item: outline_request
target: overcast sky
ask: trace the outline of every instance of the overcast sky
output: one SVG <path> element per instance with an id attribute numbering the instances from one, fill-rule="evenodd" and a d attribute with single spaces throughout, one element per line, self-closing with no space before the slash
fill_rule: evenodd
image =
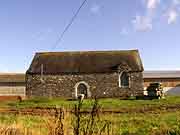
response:
<path id="1" fill-rule="evenodd" d="M 139 49 L 145 69 L 145 70 L 176 69 L 180 69 L 180 0 L 88 0 L 75 21 L 68 31 L 66 32 L 62 41 L 53 51 L 104 50 Z M 54 44 L 74 13 L 83 1 L 84 0 L 1 0 L 0 3 L 0 53 L 0 72 L 25 72 L 30 64 L 35 52 L 44 51 L 51 51 Z"/>

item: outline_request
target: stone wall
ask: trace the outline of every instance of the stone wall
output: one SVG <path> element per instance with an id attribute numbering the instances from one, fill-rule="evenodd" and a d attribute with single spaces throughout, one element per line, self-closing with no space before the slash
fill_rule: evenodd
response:
<path id="1" fill-rule="evenodd" d="M 26 77 L 26 95 L 29 97 L 41 96 L 46 97 L 57 97 L 70 98 L 74 98 L 75 96 L 75 87 L 77 83 L 82 81 L 87 83 L 89 85 L 89 89 L 91 97 L 95 97 L 95 96 L 99 98 L 106 97 L 121 97 L 133 95 L 142 95 L 143 93 L 143 81 L 142 74 L 141 72 L 137 72 L 135 73 L 129 73 L 130 77 L 130 87 L 128 88 L 119 88 L 118 79 L 119 81 L 118 74 L 119 73 L 93 74 L 87 74 L 71 75 L 73 74 L 67 75 L 42 75 L 44 76 L 37 75 L 33 75 L 27 74 Z"/>

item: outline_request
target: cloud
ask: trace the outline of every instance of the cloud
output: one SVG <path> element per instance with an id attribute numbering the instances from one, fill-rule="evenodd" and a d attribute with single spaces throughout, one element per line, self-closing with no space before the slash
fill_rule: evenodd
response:
<path id="1" fill-rule="evenodd" d="M 132 21 L 134 28 L 136 31 L 147 31 L 152 29 L 152 19 L 146 16 L 142 16 L 136 15 L 135 19 Z"/>
<path id="2" fill-rule="evenodd" d="M 126 28 L 122 28 L 120 34 L 123 35 L 128 35 L 128 30 Z"/>
<path id="3" fill-rule="evenodd" d="M 172 24 L 176 23 L 177 20 L 179 15 L 179 9 L 178 11 L 180 4 L 180 0 L 172 0 L 170 7 L 169 5 L 169 10 L 168 8 L 164 15 L 166 18 L 168 24 Z"/>
<path id="4" fill-rule="evenodd" d="M 177 20 L 178 14 L 176 10 L 172 9 L 173 10 L 169 10 L 167 14 L 168 20 L 168 24 L 172 24 L 176 22 Z"/>
<path id="5" fill-rule="evenodd" d="M 180 5 L 180 0 L 173 0 L 173 4 L 176 5 Z"/>
<path id="6" fill-rule="evenodd" d="M 160 2 L 160 0 L 147 0 L 147 9 L 155 9 Z"/>
<path id="7" fill-rule="evenodd" d="M 91 13 L 92 13 L 96 14 L 100 12 L 100 6 L 96 4 L 95 4 L 93 5 L 92 5 L 90 9 Z"/>
<path id="8" fill-rule="evenodd" d="M 162 0 L 142 0 L 143 7 L 146 8 L 143 10 L 145 11 L 140 14 L 136 14 L 136 15 L 132 21 L 132 24 L 135 31 L 148 31 L 153 29 L 153 25 L 159 20 L 164 17 L 165 17 L 166 21 L 168 24 L 172 24 L 176 23 L 177 20 L 179 16 L 180 12 L 180 0 L 169 0 L 169 2 L 166 2 Z"/>
<path id="9" fill-rule="evenodd" d="M 145 0 L 143 1 L 145 4 L 145 11 L 144 15 L 136 15 L 132 22 L 135 30 L 138 31 L 147 31 L 152 30 L 153 26 L 153 21 L 156 11 L 155 13 L 156 9 L 160 3 L 160 0 Z"/>

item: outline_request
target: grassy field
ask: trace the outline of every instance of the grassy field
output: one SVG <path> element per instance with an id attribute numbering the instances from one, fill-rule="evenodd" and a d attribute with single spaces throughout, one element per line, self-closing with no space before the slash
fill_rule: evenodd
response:
<path id="1" fill-rule="evenodd" d="M 166 97 L 165 99 L 143 100 L 135 100 L 131 99 L 127 100 L 113 99 L 99 99 L 98 101 L 101 107 L 107 109 L 114 109 L 123 108 L 127 108 L 148 107 L 152 107 L 156 106 L 156 107 L 164 105 L 173 105 L 180 104 L 180 97 Z M 15 108 L 21 108 L 38 107 L 60 107 L 69 108 L 73 108 L 75 104 L 77 104 L 78 101 L 68 101 L 64 99 L 54 98 L 56 99 L 38 98 L 33 98 L 35 99 L 24 100 L 21 102 L 10 102 L 12 101 L 6 102 L 1 102 L 0 105 L 1 109 L 2 107 Z M 89 99 L 85 99 L 83 102 L 82 108 L 91 108 L 92 106 L 93 100 Z"/>
<path id="2" fill-rule="evenodd" d="M 99 134 L 106 135 L 179 135 L 180 133 L 180 112 L 167 112 L 169 113 L 151 114 L 135 114 L 137 113 L 129 114 L 104 114 L 99 116 L 101 117 L 96 117 L 94 123 L 92 127 L 92 135 L 101 135 Z M 23 133 L 23 135 L 33 134 L 34 135 L 51 135 L 55 135 L 55 129 L 59 126 L 60 128 L 60 125 L 56 125 L 57 122 L 55 122 L 49 118 L 49 119 L 44 117 L 36 116 L 31 116 L 5 115 L 1 115 L 0 118 L 0 133 L 1 131 L 3 126 L 10 130 L 15 129 L 19 132 Z M 63 129 L 64 135 L 73 135 L 73 131 L 74 125 L 73 127 L 72 121 L 73 116 L 68 116 L 68 119 L 64 120 L 63 124 Z M 86 135 L 82 133 L 86 128 L 88 124 L 88 122 L 91 123 L 87 117 L 88 116 L 81 116 L 80 123 L 80 127 L 79 131 L 81 135 Z"/>
<path id="3" fill-rule="evenodd" d="M 10 114 L 6 115 L 7 114 L 3 115 L 1 113 L 0 118 L 0 135 L 42 135 L 47 133 L 48 131 L 44 124 L 45 120 L 43 117 L 35 116 L 26 116 Z"/>
<path id="4" fill-rule="evenodd" d="M 84 100 L 81 109 L 87 108 L 91 110 L 89 114 L 82 114 L 77 112 L 77 108 L 74 113 L 64 112 L 62 117 L 60 112 L 54 116 L 34 116 L 11 114 L 12 115 L 2 114 L 0 116 L 0 134 L 5 135 L 2 131 L 13 132 L 9 130 L 12 130 L 20 133 L 23 135 L 55 135 L 61 132 L 61 135 L 125 135 L 180 135 L 180 107 L 179 109 L 180 101 L 180 97 L 167 97 L 166 99 L 156 100 L 132 100 L 106 99 L 102 99 L 98 100 L 98 105 L 93 110 L 95 103 L 91 100 Z M 1 107 L 16 108 L 42 107 L 61 107 L 73 109 L 75 105 L 79 105 L 77 101 L 68 101 L 61 99 L 46 99 L 39 98 L 35 99 L 27 100 L 20 102 L 7 102 L 1 103 Z M 123 110 L 127 108 L 127 112 L 115 113 L 107 113 L 92 111 L 101 108 L 114 110 L 119 109 Z M 159 108 L 148 111 L 136 111 L 137 108 L 141 109 L 144 108 Z M 163 109 L 164 106 L 175 106 L 175 110 L 171 109 L 167 110 L 166 108 Z M 128 111 L 128 109 L 135 109 L 132 111 Z M 158 107 L 163 106 L 162 109 Z M 76 133 L 78 127 L 78 134 Z M 16 135 L 15 133 L 10 135 Z M 178 106 L 176 109 L 176 105 Z M 79 124 L 79 126 L 76 125 Z"/>

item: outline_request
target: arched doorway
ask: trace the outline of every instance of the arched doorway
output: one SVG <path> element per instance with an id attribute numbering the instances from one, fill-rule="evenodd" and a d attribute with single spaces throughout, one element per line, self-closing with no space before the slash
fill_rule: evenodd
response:
<path id="1" fill-rule="evenodd" d="M 86 99 L 87 97 L 87 86 L 84 84 L 82 83 L 78 85 L 77 89 L 77 93 L 78 95 L 83 94 Z"/>
<path id="2" fill-rule="evenodd" d="M 75 89 L 75 98 L 79 98 L 77 97 L 82 94 L 84 95 L 84 98 L 87 98 L 91 97 L 90 90 L 89 91 L 90 87 L 86 82 L 82 81 L 77 83 L 76 82 Z"/>

